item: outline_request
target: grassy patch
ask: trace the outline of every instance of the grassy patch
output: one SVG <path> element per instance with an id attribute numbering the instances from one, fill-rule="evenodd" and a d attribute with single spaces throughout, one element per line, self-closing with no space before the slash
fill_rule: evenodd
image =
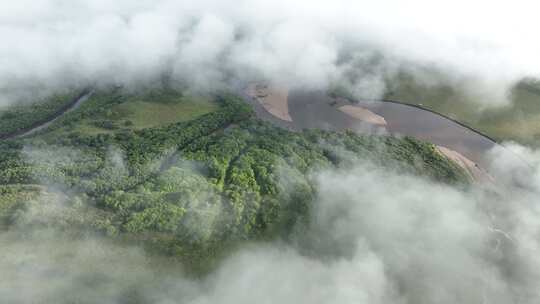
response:
<path id="1" fill-rule="evenodd" d="M 147 92 L 143 94 L 130 94 L 117 90 L 97 91 L 96 93 L 78 109 L 63 116 L 44 132 L 46 137 L 61 137 L 73 133 L 92 136 L 99 134 L 112 134 L 122 130 L 139 130 L 148 128 L 159 127 L 179 122 L 189 121 L 218 109 L 219 105 L 209 97 L 187 95 L 177 91 L 168 90 Z"/>
<path id="2" fill-rule="evenodd" d="M 203 97 L 183 96 L 172 102 L 157 102 L 150 100 L 135 98 L 127 102 L 115 106 L 112 110 L 120 114 L 120 119 L 124 126 L 135 129 L 139 129 L 166 125 L 172 123 L 191 120 L 207 113 L 215 111 L 219 106 L 207 98 Z"/>

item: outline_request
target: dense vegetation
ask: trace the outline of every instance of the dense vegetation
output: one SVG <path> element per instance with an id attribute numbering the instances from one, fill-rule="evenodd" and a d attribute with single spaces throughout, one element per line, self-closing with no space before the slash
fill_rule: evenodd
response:
<path id="1" fill-rule="evenodd" d="M 19 134 L 37 125 L 47 121 L 53 117 L 67 109 L 76 100 L 80 93 L 70 93 L 53 96 L 44 101 L 37 102 L 23 106 L 13 106 L 0 111 L 0 140 L 13 135 Z"/>
<path id="2" fill-rule="evenodd" d="M 255 118 L 250 107 L 235 96 L 224 94 L 215 97 L 216 110 L 203 115 L 195 114 L 193 119 L 153 128 L 135 129 L 122 127 L 96 134 L 79 132 L 76 127 L 82 121 L 97 121 L 107 116 L 107 112 L 133 96 L 115 90 L 97 93 L 78 110 L 67 114 L 45 131 L 31 139 L 0 141 L 0 228 L 19 221 L 22 214 L 31 209 L 34 220 L 26 220 L 25 225 L 51 225 L 93 231 L 130 241 L 142 241 L 155 250 L 175 255 L 195 267 L 211 265 L 209 261 L 221 253 L 225 245 L 244 240 L 280 236 L 287 238 L 293 227 L 303 227 L 317 191 L 312 173 L 325 168 L 349 167 L 361 160 L 446 183 L 467 184 L 468 177 L 460 168 L 435 151 L 433 145 L 408 138 L 401 138 L 360 135 L 348 131 L 338 132 L 315 130 L 292 132 L 272 126 Z"/>

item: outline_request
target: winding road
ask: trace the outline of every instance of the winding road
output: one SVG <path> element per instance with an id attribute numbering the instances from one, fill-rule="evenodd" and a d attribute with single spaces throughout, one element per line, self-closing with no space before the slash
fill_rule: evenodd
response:
<path id="1" fill-rule="evenodd" d="M 20 138 L 34 134 L 39 131 L 45 129 L 57 120 L 62 116 L 78 108 L 92 95 L 93 91 L 89 89 L 84 89 L 78 96 L 74 98 L 68 103 L 62 107 L 55 113 L 50 117 L 49 117 L 44 120 L 36 122 L 32 125 L 28 127 L 6 135 L 0 137 L 1 140 Z"/>

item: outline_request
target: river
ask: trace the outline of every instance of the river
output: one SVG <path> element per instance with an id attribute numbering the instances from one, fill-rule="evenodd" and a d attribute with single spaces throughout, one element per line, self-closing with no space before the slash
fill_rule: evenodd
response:
<path id="1" fill-rule="evenodd" d="M 246 101 L 253 105 L 258 117 L 271 122 L 276 125 L 293 130 L 312 129 L 341 130 L 348 129 L 367 134 L 390 134 L 394 136 L 409 136 L 435 144 L 457 152 L 484 170 L 489 170 L 493 161 L 490 151 L 495 147 L 501 148 L 507 156 L 520 163 L 525 164 L 516 154 L 500 145 L 489 137 L 469 127 L 447 117 L 423 108 L 394 101 L 375 100 L 371 101 L 363 100 L 352 102 L 342 98 L 333 98 L 324 91 L 289 90 L 287 99 L 288 105 L 288 114 L 292 121 L 286 121 L 273 115 L 255 98 L 244 90 L 242 95 Z M 387 125 L 376 125 L 367 123 L 357 119 L 343 112 L 340 107 L 347 106 L 357 106 L 370 111 L 385 121 Z M 271 88 L 267 91 L 271 95 Z"/>

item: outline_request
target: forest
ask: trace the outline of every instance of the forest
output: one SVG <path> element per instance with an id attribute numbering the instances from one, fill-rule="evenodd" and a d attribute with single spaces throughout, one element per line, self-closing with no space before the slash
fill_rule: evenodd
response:
<path id="1" fill-rule="evenodd" d="M 0 139 L 4 139 L 23 133 L 35 126 L 47 121 L 51 117 L 58 115 L 64 111 L 77 101 L 77 99 L 86 93 L 86 90 L 70 90 L 61 94 L 56 94 L 47 98 L 32 103 L 9 107 L 0 111 Z"/>
<path id="2" fill-rule="evenodd" d="M 132 101 L 136 93 L 127 93 L 117 88 L 98 91 L 80 108 L 63 116 L 48 128 L 26 138 L 0 141 L 0 230 L 23 220 L 24 225 L 96 234 L 144 245 L 150 252 L 175 256 L 196 272 L 208 269 L 229 248 L 242 241 L 290 237 L 291 233 L 301 231 L 309 219 L 310 206 L 317 195 L 314 173 L 327 169 L 349 168 L 359 163 L 370 164 L 440 182 L 466 187 L 470 179 L 462 169 L 437 152 L 432 144 L 405 137 L 363 135 L 348 131 L 341 132 L 317 130 L 294 132 L 273 126 L 256 118 L 251 108 L 239 97 L 221 92 L 211 96 L 215 110 L 167 125 L 140 129 L 113 119 L 118 105 Z M 104 125 L 101 132 L 86 132 L 76 127 L 84 121 L 101 121 L 106 117 L 118 126 L 112 129 Z M 163 102 L 162 98 L 144 92 L 145 98 Z M 24 222 L 24 216 L 30 209 L 34 217 Z"/>

